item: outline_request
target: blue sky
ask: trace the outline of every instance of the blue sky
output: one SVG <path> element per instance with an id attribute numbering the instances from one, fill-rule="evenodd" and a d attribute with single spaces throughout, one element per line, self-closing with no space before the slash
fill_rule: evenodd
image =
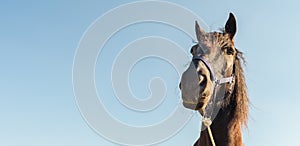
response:
<path id="1" fill-rule="evenodd" d="M 72 71 L 73 61 L 77 46 L 83 34 L 94 21 L 108 11 L 122 4 L 133 2 L 129 0 L 117 1 L 53 1 L 43 2 L 35 0 L 29 1 L 12 1 L 2 2 L 0 6 L 0 64 L 1 68 L 0 85 L 0 132 L 0 145 L 11 146 L 23 145 L 28 146 L 52 145 L 63 146 L 79 146 L 84 145 L 93 146 L 100 145 L 111 146 L 116 145 L 100 136 L 90 128 L 82 117 L 77 107 L 73 91 L 72 80 Z M 299 124 L 300 117 L 298 113 L 300 100 L 298 93 L 300 79 L 296 76 L 300 70 L 298 66 L 299 58 L 299 32 L 300 19 L 298 6 L 300 2 L 289 0 L 284 2 L 280 1 L 223 2 L 198 0 L 189 0 L 185 1 L 170 1 L 187 8 L 200 16 L 212 30 L 217 30 L 224 25 L 230 12 L 235 13 L 238 23 L 238 32 L 236 38 L 236 47 L 245 53 L 247 62 L 246 75 L 251 104 L 248 128 L 244 130 L 244 145 L 268 145 L 272 146 L 291 145 L 299 145 Z M 161 107 L 150 113 L 150 115 L 133 113 L 129 111 L 109 98 L 113 95 L 112 89 L 104 83 L 109 82 L 107 74 L 111 70 L 112 59 L 124 46 L 133 40 L 142 37 L 155 35 L 168 38 L 182 46 L 187 53 L 193 42 L 186 36 L 170 26 L 147 23 L 134 25 L 122 30 L 110 39 L 99 56 L 96 68 L 96 75 L 97 89 L 106 91 L 103 95 L 105 103 L 115 105 L 108 108 L 113 115 L 123 121 L 133 124 L 141 125 L 159 121 L 171 111 L 178 101 L 173 99 L 172 95 L 178 95 L 177 83 L 181 80 L 170 64 L 162 60 L 150 58 L 142 61 L 131 71 L 130 80 L 132 90 L 137 97 L 146 98 L 149 94 L 147 88 L 149 78 L 158 75 L 166 81 L 167 91 L 167 96 Z M 198 138 L 199 116 L 196 113 L 179 134 L 159 145 L 190 144 Z M 144 71 L 148 72 L 143 76 L 139 77 Z M 120 48 L 116 50 L 109 50 L 112 48 Z M 189 24 L 195 22 L 185 22 Z"/>

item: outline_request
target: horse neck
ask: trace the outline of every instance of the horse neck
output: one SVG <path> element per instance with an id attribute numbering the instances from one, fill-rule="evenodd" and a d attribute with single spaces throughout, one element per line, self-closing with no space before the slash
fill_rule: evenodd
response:
<path id="1" fill-rule="evenodd" d="M 241 127 L 241 123 L 236 119 L 234 119 L 234 112 L 231 106 L 232 103 L 225 107 L 221 108 L 216 117 L 213 121 L 210 127 L 212 132 L 212 133 L 216 146 L 243 146 L 242 139 Z M 199 139 L 195 144 L 194 146 L 212 146 L 212 145 L 208 132 L 207 128 L 206 130 L 201 131 L 201 135 Z"/>

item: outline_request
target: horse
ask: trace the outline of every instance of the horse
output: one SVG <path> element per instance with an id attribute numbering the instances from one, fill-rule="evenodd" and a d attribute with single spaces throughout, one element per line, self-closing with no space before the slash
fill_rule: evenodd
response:
<path id="1" fill-rule="evenodd" d="M 242 129 L 247 127 L 248 115 L 248 104 L 249 102 L 243 68 L 245 61 L 243 53 L 234 47 L 234 39 L 237 29 L 236 18 L 231 12 L 224 28 L 220 31 L 206 32 L 201 29 L 196 20 L 195 25 L 195 30 L 198 43 L 192 46 L 190 51 L 193 56 L 190 66 L 182 75 L 179 86 L 184 107 L 189 109 L 198 111 L 202 116 L 207 114 L 207 110 L 213 110 L 213 112 L 209 111 L 213 120 L 208 126 L 208 128 L 202 128 L 199 139 L 194 144 L 194 146 L 210 146 L 214 145 L 219 146 L 243 146 L 242 137 Z M 212 101 L 214 105 L 212 109 L 208 109 Z M 222 85 L 219 81 L 223 81 Z M 204 124 L 202 120 L 202 125 Z"/>

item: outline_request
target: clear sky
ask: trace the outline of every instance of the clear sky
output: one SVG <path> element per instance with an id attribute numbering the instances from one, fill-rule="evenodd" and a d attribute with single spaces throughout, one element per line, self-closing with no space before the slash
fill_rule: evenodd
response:
<path id="1" fill-rule="evenodd" d="M 116 145 L 97 134 L 85 121 L 77 107 L 72 84 L 72 70 L 75 53 L 80 40 L 89 26 L 107 12 L 119 5 L 134 1 L 126 0 L 118 1 L 114 0 L 100 1 L 46 1 L 31 0 L 27 1 L 2 1 L 0 7 L 0 65 L 1 69 L 0 80 L 0 145 L 7 146 L 95 146 L 103 145 L 108 146 Z M 300 17 L 299 2 L 295 0 L 279 1 L 272 0 L 258 1 L 218 1 L 190 0 L 182 1 L 170 1 L 188 9 L 189 9 L 202 18 L 211 30 L 217 30 L 225 25 L 229 12 L 235 13 L 238 24 L 238 32 L 235 39 L 236 47 L 245 53 L 247 64 L 245 71 L 251 104 L 248 128 L 243 131 L 245 145 L 252 146 L 268 146 L 299 145 L 300 97 L 298 93 L 300 90 L 298 74 L 300 70 L 299 65 Z M 148 87 L 149 81 L 153 77 L 158 76 L 165 81 L 166 91 L 166 97 L 160 106 L 148 113 L 144 112 L 140 113 L 129 110 L 119 103 L 114 96 L 114 92 L 110 82 L 114 58 L 126 46 L 136 39 L 152 36 L 158 36 L 171 40 L 184 48 L 184 52 L 188 53 L 193 41 L 185 34 L 167 25 L 152 23 L 130 25 L 121 30 L 109 39 L 99 55 L 95 69 L 95 80 L 98 92 L 111 115 L 123 122 L 133 125 L 142 126 L 149 125 L 162 121 L 180 102 L 178 83 L 180 79 L 173 66 L 165 60 L 153 57 L 146 58 L 135 64 L 129 75 L 129 82 L 132 91 L 137 98 L 146 99 L 149 95 Z M 191 145 L 199 136 L 199 116 L 195 112 L 192 118 L 180 132 L 159 145 Z M 153 8 L 153 12 L 140 12 L 144 13 L 165 12 Z M 193 27 L 193 22 L 183 22 Z M 112 132 L 119 132 L 115 128 L 111 127 Z M 124 20 L 130 17 L 124 14 Z M 184 68 L 188 62 L 182 62 Z M 184 19 L 178 16 L 178 20 Z M 107 28 L 103 28 L 104 33 Z"/>

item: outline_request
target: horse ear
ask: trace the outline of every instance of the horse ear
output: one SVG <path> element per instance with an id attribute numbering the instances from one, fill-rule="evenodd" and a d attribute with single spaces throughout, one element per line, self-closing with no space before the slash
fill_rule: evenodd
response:
<path id="1" fill-rule="evenodd" d="M 230 12 L 229 17 L 226 23 L 225 28 L 225 32 L 229 34 L 231 39 L 233 39 L 234 35 L 235 37 L 236 31 L 237 29 L 235 16 L 231 13 Z"/>
<path id="2" fill-rule="evenodd" d="M 205 31 L 202 31 L 197 21 L 195 21 L 195 27 L 196 35 L 198 42 L 202 42 L 200 41 L 204 39 L 201 38 L 203 38 L 205 33 L 203 32 Z"/>

